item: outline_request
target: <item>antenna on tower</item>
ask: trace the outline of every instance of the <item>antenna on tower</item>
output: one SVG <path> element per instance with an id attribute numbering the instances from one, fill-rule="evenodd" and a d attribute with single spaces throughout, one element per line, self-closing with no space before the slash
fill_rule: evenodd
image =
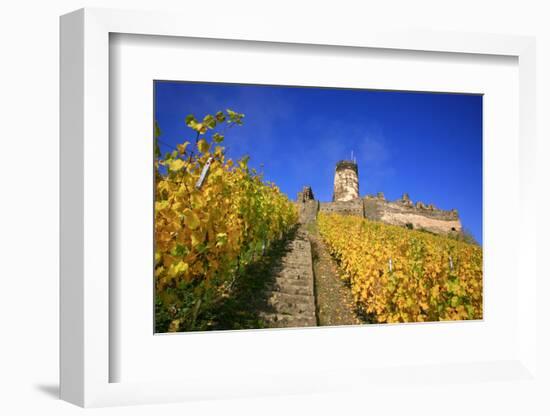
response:
<path id="1" fill-rule="evenodd" d="M 353 149 L 351 152 L 351 161 L 354 161 L 353 153 Z"/>

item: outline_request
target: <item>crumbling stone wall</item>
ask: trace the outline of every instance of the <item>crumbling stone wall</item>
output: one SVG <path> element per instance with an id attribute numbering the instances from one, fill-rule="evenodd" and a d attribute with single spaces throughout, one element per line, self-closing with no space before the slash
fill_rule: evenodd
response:
<path id="1" fill-rule="evenodd" d="M 310 200 L 314 200 L 314 197 L 312 189 L 310 186 L 304 186 L 301 192 L 298 192 L 297 199 L 298 202 L 305 202 Z"/>
<path id="2" fill-rule="evenodd" d="M 425 230 L 440 234 L 446 234 L 454 232 L 460 233 L 463 229 L 456 210 L 447 211 L 438 209 L 431 205 L 427 205 L 420 202 L 415 204 L 407 198 L 394 201 L 386 201 L 382 194 L 375 196 L 367 196 L 362 199 L 356 199 L 348 201 L 322 202 L 315 200 L 298 201 L 299 216 L 301 224 L 315 221 L 318 212 L 331 213 L 342 215 L 352 215 L 386 223 L 416 229 Z"/>
<path id="3" fill-rule="evenodd" d="M 462 232 L 462 226 L 456 210 L 447 211 L 438 209 L 432 204 L 427 205 L 419 201 L 415 205 L 405 193 L 401 199 L 393 202 L 387 201 L 383 196 L 367 196 L 363 199 L 364 203 L 364 216 L 369 219 L 396 225 L 405 226 L 415 229 L 421 229 L 437 233 L 441 233 L 445 234 L 453 232 Z"/>
<path id="4" fill-rule="evenodd" d="M 298 202 L 298 208 L 299 222 L 302 224 L 306 224 L 312 222 L 316 220 L 319 209 L 319 201 L 313 200 L 308 200 L 303 202 Z"/>
<path id="5" fill-rule="evenodd" d="M 363 202 L 360 198 L 348 201 L 322 202 L 320 204 L 319 211 L 327 213 L 334 213 L 342 215 L 347 215 L 364 216 L 364 211 Z"/>

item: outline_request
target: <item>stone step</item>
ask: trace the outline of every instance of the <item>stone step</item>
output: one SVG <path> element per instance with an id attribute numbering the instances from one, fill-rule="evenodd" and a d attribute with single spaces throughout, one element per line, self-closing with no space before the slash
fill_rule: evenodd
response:
<path id="1" fill-rule="evenodd" d="M 270 326 L 275 328 L 290 327 L 299 327 L 316 326 L 317 324 L 315 317 L 310 314 L 304 315 L 293 315 L 283 314 L 272 313 L 268 314 L 264 314 L 262 317 Z"/>
<path id="2" fill-rule="evenodd" d="M 313 296 L 313 288 L 307 285 L 288 283 L 288 282 L 276 282 L 271 286 L 271 290 L 275 291 L 279 293 L 294 295 Z"/>
<path id="3" fill-rule="evenodd" d="M 282 273 L 286 273 L 287 274 L 292 272 L 299 273 L 312 273 L 311 269 L 311 265 L 291 265 L 293 266 L 288 266 L 279 270 L 272 271 L 276 274 Z"/>
<path id="4" fill-rule="evenodd" d="M 279 266 L 280 267 L 290 266 L 291 267 L 306 267 L 310 265 L 311 265 L 311 260 L 310 262 L 307 258 L 305 259 L 301 257 L 296 257 L 298 258 L 286 258 L 282 260 Z"/>
<path id="5" fill-rule="evenodd" d="M 278 266 L 273 269 L 274 279 L 270 290 L 267 294 L 267 303 L 270 309 L 264 312 L 264 316 L 267 326 L 274 327 L 294 327 L 315 326 L 317 323 L 315 307 L 312 259 L 311 254 L 311 246 L 307 234 L 303 229 L 299 229 L 294 239 L 287 246 L 287 251 Z"/>
<path id="6" fill-rule="evenodd" d="M 294 261 L 303 263 L 307 263 L 308 261 L 307 257 L 310 253 L 299 253 L 296 252 L 292 253 L 287 253 L 284 257 L 283 255 L 282 262 L 285 263 L 289 263 Z"/>
<path id="7" fill-rule="evenodd" d="M 304 254 L 308 252 L 307 247 L 307 243 L 302 244 L 304 245 L 300 244 L 299 246 L 290 246 L 288 251 L 284 254 L 283 258 L 294 257 L 304 256 Z M 300 249 L 300 252 L 296 251 Z"/>
<path id="8" fill-rule="evenodd" d="M 302 281 L 309 285 L 310 284 L 309 280 L 309 276 L 308 273 L 304 272 L 300 273 L 296 273 L 282 272 L 284 273 L 277 274 L 275 277 L 276 280 L 280 279 L 287 280 Z"/>
<path id="9" fill-rule="evenodd" d="M 313 295 L 298 295 L 284 294 L 277 291 L 272 291 L 267 293 L 268 299 L 275 299 L 289 303 L 305 303 L 314 301 Z"/>
<path id="10" fill-rule="evenodd" d="M 271 312 L 286 314 L 294 315 L 298 315 L 305 314 L 310 316 L 315 317 L 315 310 L 314 306 L 308 303 L 291 303 L 291 304 L 279 301 L 271 301 L 267 304 L 272 308 Z"/>
<path id="11" fill-rule="evenodd" d="M 312 273 L 311 272 L 311 264 L 305 264 L 303 265 L 289 265 L 289 266 L 274 270 L 274 273 L 278 274 L 279 273 L 300 272 Z"/>
<path id="12" fill-rule="evenodd" d="M 302 249 L 307 250 L 308 247 L 307 246 L 308 242 L 306 241 L 296 241 L 288 246 L 289 248 L 294 249 Z"/>
<path id="13" fill-rule="evenodd" d="M 304 287 L 308 288 L 313 289 L 313 282 L 307 279 L 297 278 L 288 278 L 284 276 L 276 276 L 274 281 L 272 282 L 281 286 L 283 286 Z"/>
<path id="14" fill-rule="evenodd" d="M 315 307 L 313 301 L 299 301 L 287 300 L 287 297 L 300 296 L 304 295 L 291 295 L 283 293 L 279 293 L 278 297 L 271 297 L 268 301 L 268 305 L 273 308 L 276 312 L 280 313 L 293 314 L 311 314 L 315 317 Z"/>
<path id="15" fill-rule="evenodd" d="M 291 245 L 289 245 L 289 249 L 294 250 L 304 250 L 304 252 L 305 252 L 309 251 L 307 246 L 308 242 L 304 241 L 305 242 L 298 242 Z M 301 254 L 303 253 L 298 253 Z M 289 254 L 288 252 L 287 254 Z"/>
<path id="16" fill-rule="evenodd" d="M 307 258 L 308 251 L 301 247 L 300 247 L 295 250 L 300 250 L 304 252 L 300 252 L 294 251 L 296 252 L 290 252 L 286 253 L 283 257 L 283 260 L 294 259 L 296 260 L 303 259 L 303 261 L 307 261 L 306 256 Z"/>

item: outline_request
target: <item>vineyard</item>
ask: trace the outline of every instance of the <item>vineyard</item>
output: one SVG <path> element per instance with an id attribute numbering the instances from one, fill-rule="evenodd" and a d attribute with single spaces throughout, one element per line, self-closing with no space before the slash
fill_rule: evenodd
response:
<path id="1" fill-rule="evenodd" d="M 443 236 L 372 221 L 356 217 L 321 213 L 317 220 L 320 233 L 339 266 L 342 278 L 349 283 L 357 307 L 367 316 L 369 321 L 379 323 L 477 319 L 482 319 L 482 250 L 479 246 Z"/>
<path id="2" fill-rule="evenodd" d="M 193 139 L 173 146 L 161 157 L 161 129 L 155 126 L 155 331 L 161 332 L 289 326 L 408 322 L 475 319 L 482 319 L 482 250 L 480 246 L 451 237 L 365 219 L 361 217 L 313 212 L 309 226 L 305 226 L 295 203 L 248 165 L 248 156 L 235 161 L 228 157 L 223 145 L 227 131 L 243 124 L 243 115 L 228 109 L 198 120 L 191 114 L 184 120 Z"/>
<path id="3" fill-rule="evenodd" d="M 273 184 L 265 181 L 255 170 L 249 168 L 247 157 L 237 161 L 226 158 L 223 144 L 227 130 L 242 123 L 243 115 L 230 110 L 196 120 L 191 114 L 185 121 L 195 140 L 183 142 L 161 157 L 159 143 L 160 129 L 155 125 L 155 294 L 156 332 L 208 329 L 213 322 L 211 311 L 229 297 L 244 268 L 253 263 L 267 248 L 290 232 L 297 220 L 296 206 Z"/>

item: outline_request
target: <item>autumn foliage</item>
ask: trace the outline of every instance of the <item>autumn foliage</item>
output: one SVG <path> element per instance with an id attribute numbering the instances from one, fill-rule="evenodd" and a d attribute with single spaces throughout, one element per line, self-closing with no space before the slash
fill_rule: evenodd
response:
<path id="1" fill-rule="evenodd" d="M 158 332 L 203 329 L 208 329 L 208 309 L 231 294 L 231 289 L 241 267 L 251 262 L 273 241 L 281 238 L 297 221 L 296 207 L 274 184 L 264 181 L 256 171 L 248 167 L 248 157 L 237 161 L 226 158 L 223 145 L 225 132 L 231 127 L 241 125 L 244 116 L 231 110 L 206 116 L 200 121 L 189 115 L 185 120 L 194 138 L 178 145 L 174 151 L 161 158 L 157 141 L 156 145 L 155 222 L 155 258 L 156 328 Z M 160 129 L 156 128 L 156 141 L 160 135 Z"/>
<path id="2" fill-rule="evenodd" d="M 349 281 L 355 301 L 360 309 L 374 322 L 384 323 L 474 319 L 482 319 L 482 247 L 454 239 L 372 221 L 357 217 L 320 213 L 318 219 L 319 229 L 332 254 L 338 261 L 343 279 Z"/>

